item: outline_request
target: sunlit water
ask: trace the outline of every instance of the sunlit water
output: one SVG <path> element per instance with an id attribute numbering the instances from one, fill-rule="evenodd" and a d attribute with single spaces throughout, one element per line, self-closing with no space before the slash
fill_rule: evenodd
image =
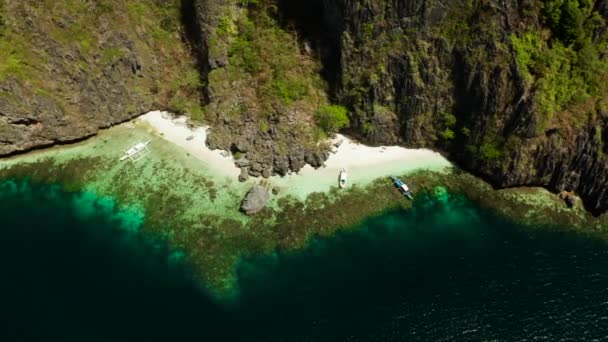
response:
<path id="1" fill-rule="evenodd" d="M 136 209 L 118 211 L 110 199 L 63 192 L 57 187 L 3 181 L 0 186 L 0 304 L 2 341 L 34 340 L 39 341 L 169 341 L 381 341 L 580 340 L 608 340 L 608 244 L 569 233 L 522 228 L 489 213 L 463 198 L 442 193 L 437 196 L 418 196 L 413 210 L 391 212 L 365 222 L 361 227 L 329 239 L 314 241 L 308 249 L 295 253 L 277 253 L 242 262 L 239 267 L 240 298 L 226 303 L 211 298 L 194 282 L 178 253 L 173 252 L 163 243 L 149 239 L 139 232 L 144 216 Z"/>

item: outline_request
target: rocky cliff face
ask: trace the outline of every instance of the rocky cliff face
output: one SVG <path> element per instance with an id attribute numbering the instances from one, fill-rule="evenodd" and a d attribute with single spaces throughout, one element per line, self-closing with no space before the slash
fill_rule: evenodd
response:
<path id="1" fill-rule="evenodd" d="M 0 0 L 0 156 L 43 146 L 80 139 L 95 134 L 97 130 L 126 120 L 157 106 L 179 109 L 190 99 L 198 101 L 198 74 L 186 45 L 182 42 L 181 10 L 179 0 L 153 4 L 146 1 L 122 1 L 108 0 L 95 2 L 41 1 L 14 1 Z M 189 83 L 182 81 L 189 78 Z"/>
<path id="2" fill-rule="evenodd" d="M 324 17 L 324 36 L 312 35 L 324 49 L 339 57 L 332 87 L 336 99 L 353 110 L 352 119 L 355 132 L 373 144 L 405 144 L 409 146 L 437 147 L 449 152 L 460 165 L 501 187 L 524 185 L 544 186 L 554 191 L 574 190 L 595 213 L 608 209 L 608 162 L 604 155 L 608 112 L 604 86 L 563 99 L 559 92 L 572 93 L 588 85 L 591 80 L 561 91 L 558 85 L 576 82 L 576 65 L 565 57 L 554 63 L 553 58 L 560 51 L 574 55 L 585 49 L 596 51 L 599 62 L 586 67 L 590 72 L 601 74 L 601 83 L 605 81 L 606 49 L 600 46 L 605 41 L 607 1 L 591 1 L 590 7 L 576 1 L 574 11 L 581 11 L 582 27 L 591 27 L 590 20 L 596 20 L 596 25 L 588 29 L 586 38 L 574 37 L 590 44 L 582 47 L 559 30 L 564 27 L 551 28 L 547 18 L 548 6 L 555 5 L 564 25 L 571 19 L 563 1 L 491 1 L 394 0 L 390 1 L 322 0 L 319 14 Z M 292 11 L 292 20 L 299 21 L 296 11 Z M 531 54 L 535 64 L 524 59 Z"/>
<path id="3" fill-rule="evenodd" d="M 232 151 L 242 172 L 239 180 L 246 180 L 249 175 L 268 177 L 275 174 L 284 175 L 291 171 L 299 171 L 306 163 L 318 168 L 329 157 L 328 144 L 320 142 L 313 116 L 315 109 L 327 102 L 319 70 L 320 65 L 307 48 L 301 47 L 293 35 L 281 27 L 272 1 L 248 2 L 229 0 L 197 0 L 194 8 L 199 29 L 197 45 L 206 81 L 205 94 L 205 117 L 212 127 L 206 144 L 211 148 Z"/>

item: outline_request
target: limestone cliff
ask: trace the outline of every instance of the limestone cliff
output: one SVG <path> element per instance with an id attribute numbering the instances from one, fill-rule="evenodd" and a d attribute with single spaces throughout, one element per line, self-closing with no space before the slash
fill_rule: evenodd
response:
<path id="1" fill-rule="evenodd" d="M 282 2 L 288 16 L 325 51 L 326 61 L 332 68 L 333 98 L 351 109 L 354 132 L 373 144 L 404 144 L 410 146 L 436 147 L 449 152 L 460 165 L 501 187 L 524 185 L 544 186 L 554 191 L 573 190 L 582 197 L 588 208 L 597 213 L 608 209 L 608 161 L 605 157 L 608 115 L 606 100 L 607 59 L 606 38 L 607 1 L 587 1 L 481 0 L 477 1 L 399 0 L 381 1 L 365 0 L 320 0 L 309 2 Z M 316 28 L 308 20 L 315 15 L 322 19 Z M 316 12 L 303 17 L 307 10 Z"/>
<path id="2" fill-rule="evenodd" d="M 166 1 L 162 2 L 105 0 L 99 1 L 46 1 L 28 0 L 20 1 L 0 0 L 0 155 L 6 155 L 42 146 L 75 140 L 95 134 L 99 128 L 122 122 L 157 106 L 191 111 L 198 105 L 200 80 L 189 51 L 183 40 L 182 9 L 179 1 Z"/>

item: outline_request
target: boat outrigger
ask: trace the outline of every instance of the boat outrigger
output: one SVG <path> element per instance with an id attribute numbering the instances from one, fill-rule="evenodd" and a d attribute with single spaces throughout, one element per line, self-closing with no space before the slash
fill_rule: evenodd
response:
<path id="1" fill-rule="evenodd" d="M 345 188 L 347 185 L 347 170 L 344 168 L 342 168 L 339 175 L 339 184 L 340 188 Z"/>
<path id="2" fill-rule="evenodd" d="M 407 185 L 402 181 L 396 177 L 395 176 L 391 176 L 393 183 L 401 193 L 403 195 L 413 201 L 413 197 Z"/>
<path id="3" fill-rule="evenodd" d="M 123 151 L 124 155 L 120 159 L 121 162 L 127 159 L 132 160 L 130 161 L 135 162 L 139 160 L 150 152 L 148 145 L 152 142 L 149 140 L 145 142 L 139 142 L 131 146 Z"/>

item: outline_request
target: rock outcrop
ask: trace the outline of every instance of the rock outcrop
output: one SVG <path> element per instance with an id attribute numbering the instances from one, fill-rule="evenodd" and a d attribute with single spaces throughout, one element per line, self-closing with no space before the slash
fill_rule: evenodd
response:
<path id="1" fill-rule="evenodd" d="M 271 198 L 271 192 L 266 186 L 258 184 L 252 187 L 244 199 L 241 206 L 241 210 L 248 215 L 253 215 L 257 213 L 263 209 Z"/>
<path id="2" fill-rule="evenodd" d="M 180 83 L 186 74 L 198 73 L 191 58 L 189 49 L 182 42 L 183 29 L 180 23 L 180 2 L 171 0 L 162 4 L 142 1 L 126 2 L 115 2 L 110 6 L 97 2 L 83 2 L 78 7 L 66 1 L 43 2 L 34 0 L 0 2 L 0 156 L 12 154 L 39 147 L 81 139 L 95 134 L 98 130 L 127 120 L 156 107 L 173 108 L 172 99 L 199 99 L 196 83 L 187 85 Z"/>
<path id="3" fill-rule="evenodd" d="M 318 168 L 328 158 L 329 144 L 317 143 L 318 138 L 313 134 L 315 128 L 312 116 L 316 106 L 326 101 L 324 91 L 317 86 L 320 80 L 317 64 L 311 56 L 300 50 L 290 35 L 279 28 L 275 20 L 265 13 L 266 5 L 261 3 L 248 5 L 237 1 L 197 0 L 195 8 L 200 41 L 195 44 L 200 47 L 198 52 L 201 57 L 203 73 L 206 77 L 205 95 L 207 119 L 211 125 L 206 144 L 211 149 L 228 150 L 248 161 L 245 166 L 241 160 L 236 163 L 252 177 L 268 177 L 272 175 L 284 175 L 291 171 L 297 171 L 307 164 Z M 241 174 L 240 180 L 246 180 L 245 176 Z"/>

